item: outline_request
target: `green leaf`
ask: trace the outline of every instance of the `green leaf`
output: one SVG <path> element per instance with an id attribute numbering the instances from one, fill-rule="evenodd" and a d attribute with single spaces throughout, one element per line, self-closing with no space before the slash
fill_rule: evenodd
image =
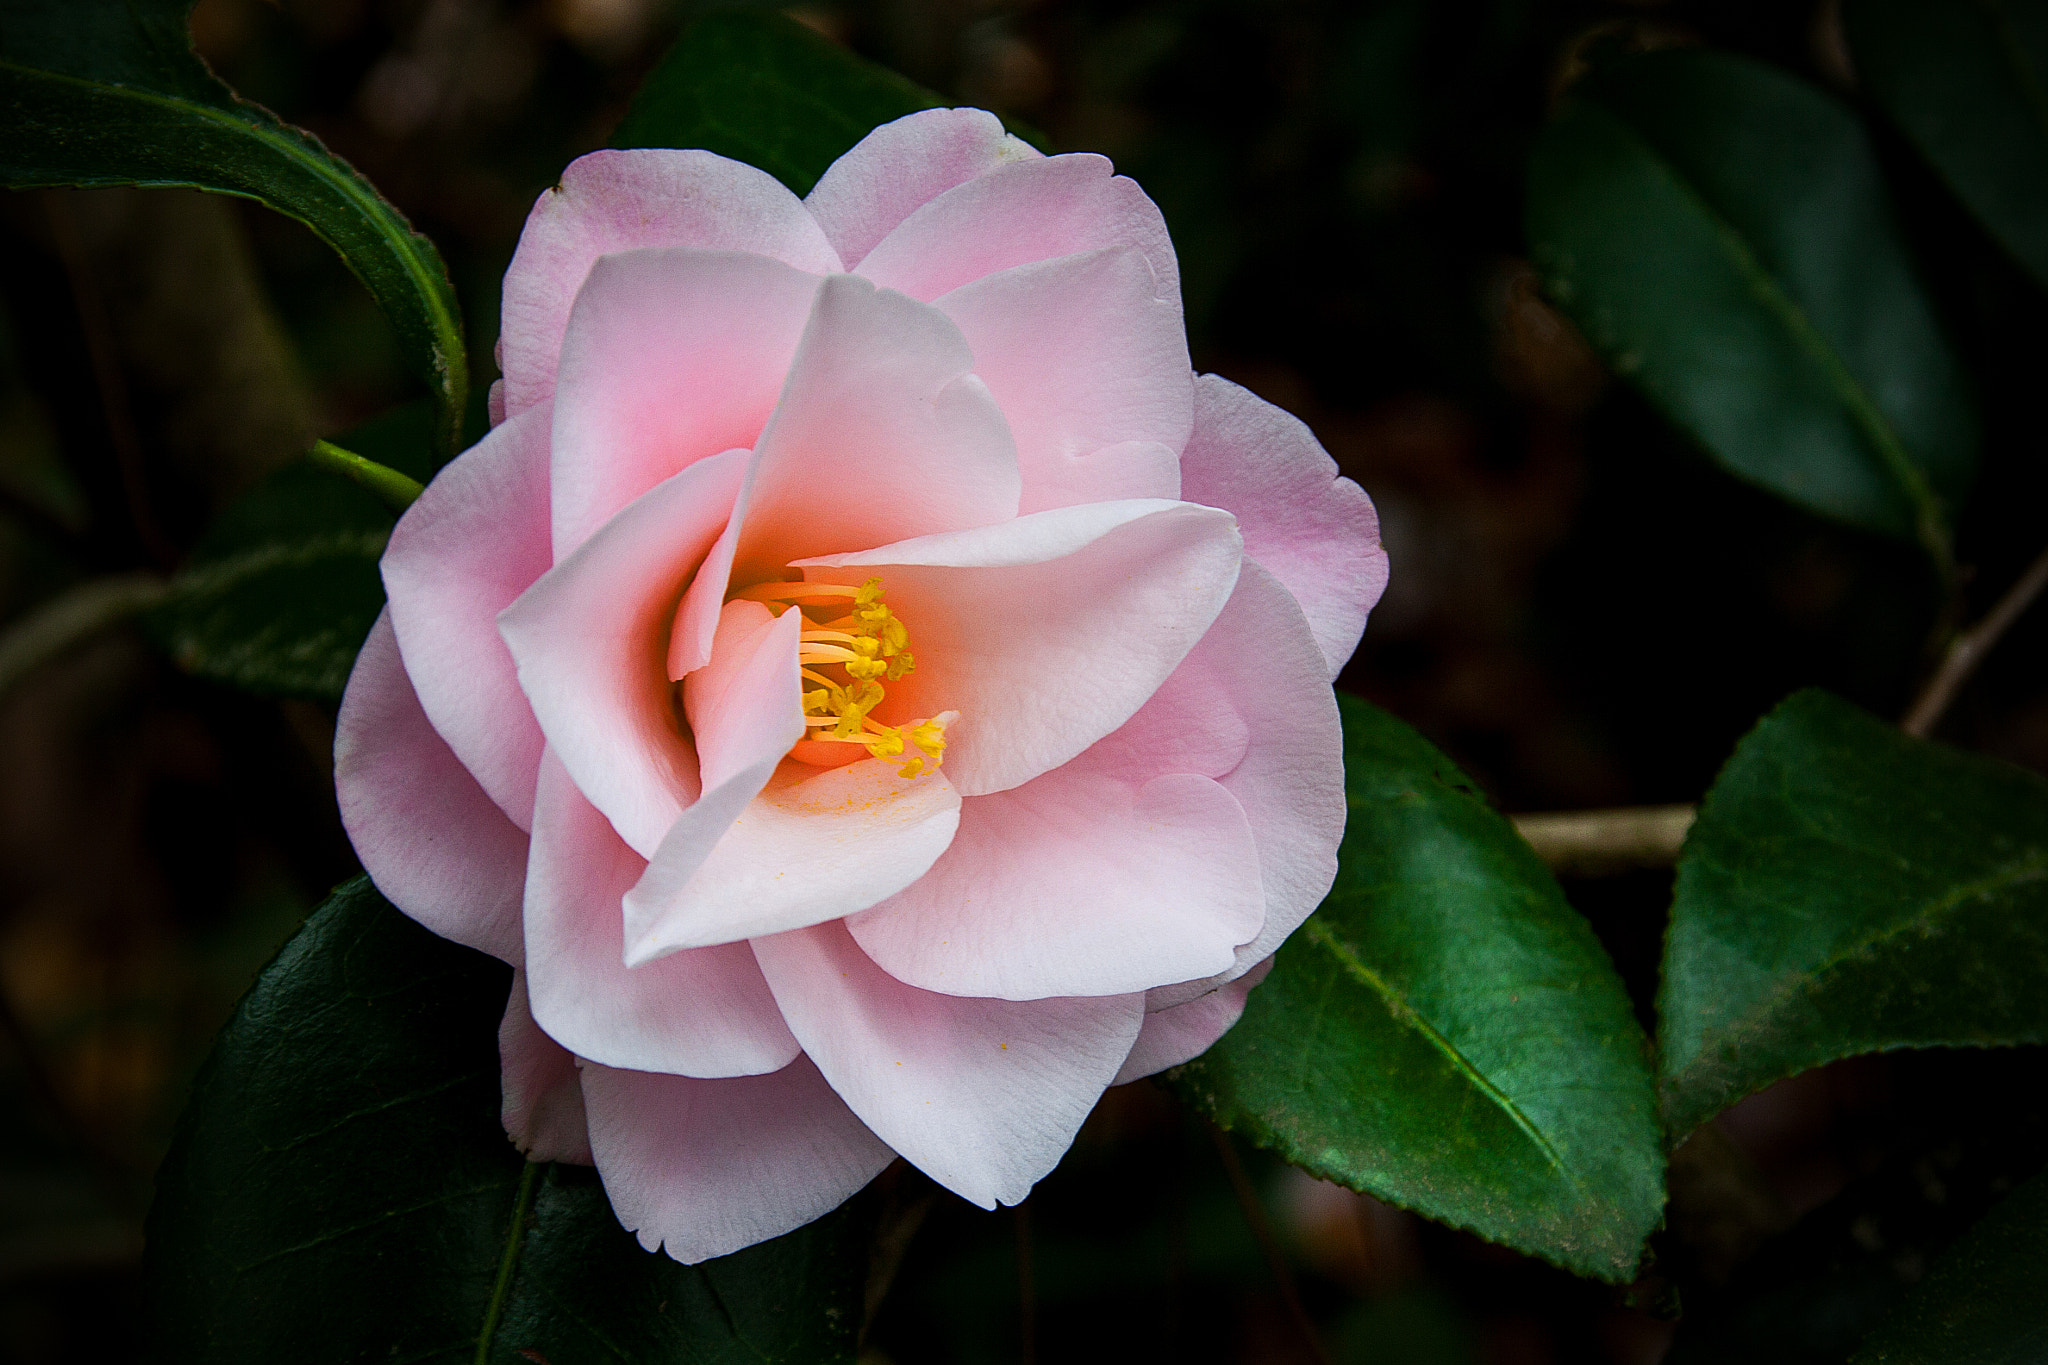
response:
<path id="1" fill-rule="evenodd" d="M 1843 9 L 1843 23 L 1861 88 L 1869 93 L 1945 178 L 1963 202 L 2043 285 L 2048 287 L 2048 9 L 2006 0 L 1855 0 Z"/>
<path id="2" fill-rule="evenodd" d="M 171 1360 L 256 1363 L 394 1360 L 452 1365 L 631 1360 L 642 1364 L 851 1361 L 860 1314 L 866 1225 L 852 1206 L 787 1236 L 693 1269 L 643 1249 L 618 1224 L 593 1173 L 577 1167 L 528 1167 L 500 1128 L 496 1031 L 511 975 L 501 963 L 438 938 L 403 917 L 360 878 L 338 890 L 263 973 L 217 1041 L 160 1175 L 150 1220 L 147 1270 L 163 1355 Z"/>
<path id="3" fill-rule="evenodd" d="M 209 529 L 171 585 L 167 601 L 143 615 L 145 629 L 188 672 L 262 694 L 338 701 L 359 650 L 386 599 L 378 564 L 396 518 L 385 500 L 328 463 L 307 460 L 282 469 L 224 512 Z M 342 437 L 353 452 L 416 480 L 430 479 L 436 466 L 432 447 L 433 415 L 424 402 L 395 409 Z"/>
<path id="4" fill-rule="evenodd" d="M 465 405 L 468 377 L 460 314 L 441 257 L 367 181 L 308 134 L 237 96 L 208 70 L 193 49 L 186 18 L 194 0 L 0 0 L 0 154 L 0 183 L 9 187 L 130 185 L 191 187 L 251 198 L 302 222 L 341 254 L 391 320 L 411 363 L 432 388 L 442 418 L 437 437 L 452 451 Z"/>
<path id="5" fill-rule="evenodd" d="M 765 169 L 799 195 L 807 194 L 829 165 L 875 127 L 944 101 L 900 75 L 861 59 L 804 25 L 777 13 L 730 11 L 701 17 L 686 30 L 644 83 L 612 140 L 613 147 L 703 148 Z"/>
<path id="6" fill-rule="evenodd" d="M 1530 171 L 1527 224 L 1532 255 L 1555 296 L 1618 370 L 1727 469 L 1810 510 L 1885 534 L 1919 541 L 1946 574 L 1952 518 L 1974 474 L 1977 423 L 1964 374 L 1944 339 L 1906 252 L 1867 137 L 1853 116 L 1832 99 L 1787 75 L 1727 53 L 1689 50 L 1651 53 L 1589 77 L 1537 144 Z"/>
<path id="7" fill-rule="evenodd" d="M 2021 1186 L 1945 1255 L 1891 1316 L 1868 1337 L 1852 1359 L 1852 1365 L 2035 1365 L 2048 1357 L 2048 1174 L 2041 1174 Z"/>
<path id="8" fill-rule="evenodd" d="M 1745 1095 L 1795 1073 L 1845 1056 L 1904 1047 L 1997 1045 L 2048 1039 L 2048 782 L 2005 764 L 1910 738 L 1832 695 L 1810 689 L 1783 702 L 1742 741 L 1704 802 L 1679 864 L 1659 1001 L 1662 1109 L 1674 1141 Z"/>
<path id="9" fill-rule="evenodd" d="M 1343 697 L 1349 815 L 1335 887 L 1320 909 L 1283 947 L 1239 1024 L 1208 1054 L 1173 1073 L 1175 1088 L 1199 1108 L 1312 1173 L 1592 1276 L 1627 1282 L 1661 1210 L 1663 1161 L 1645 1040 L 1607 955 L 1534 854 L 1447 759 L 1401 722 L 1363 702 Z"/>

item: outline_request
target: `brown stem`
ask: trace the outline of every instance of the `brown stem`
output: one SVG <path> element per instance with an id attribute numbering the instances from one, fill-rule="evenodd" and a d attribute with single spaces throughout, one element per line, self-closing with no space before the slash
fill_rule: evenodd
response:
<path id="1" fill-rule="evenodd" d="M 1262 1205 L 1227 1134 L 1213 1122 L 1205 1122 L 1243 1214 L 1268 1263 L 1282 1300 L 1314 1359 L 1322 1365 L 1333 1364 L 1302 1303 L 1291 1272 L 1274 1236 Z"/>
<path id="2" fill-rule="evenodd" d="M 2042 552 L 1980 621 L 1954 638 L 1937 668 L 1899 723 L 1906 733 L 1922 739 L 1931 733 L 1963 686 L 2006 631 L 2024 614 L 2048 584 L 2048 550 Z"/>
<path id="3" fill-rule="evenodd" d="M 1688 804 L 1513 816 L 1515 828 L 1553 871 L 1561 875 L 1598 876 L 1638 869 L 1666 867 L 1675 864 L 1698 808 Z"/>

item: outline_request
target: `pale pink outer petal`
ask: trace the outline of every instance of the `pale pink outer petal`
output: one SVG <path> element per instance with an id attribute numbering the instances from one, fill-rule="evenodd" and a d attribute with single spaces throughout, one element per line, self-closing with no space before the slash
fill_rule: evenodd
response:
<path id="1" fill-rule="evenodd" d="M 544 403 L 498 426 L 439 473 L 396 525 L 380 564 L 400 649 L 427 716 L 466 768 L 517 825 L 530 830 L 535 776 L 544 740 L 520 687 L 513 660 L 497 630 L 495 617 L 550 567 L 548 536 L 549 407 Z"/>
<path id="2" fill-rule="evenodd" d="M 743 570 L 772 574 L 795 556 L 855 550 L 920 535 L 986 525 L 1015 517 L 1021 488 L 1016 452 L 1005 421 L 982 381 L 970 373 L 975 359 L 956 326 L 938 310 L 841 274 L 821 286 L 777 408 L 761 433 L 745 496 L 738 559 Z"/>
<path id="3" fill-rule="evenodd" d="M 940 297 L 934 305 L 957 323 L 972 350 L 975 372 L 987 383 L 1014 436 L 1025 489 L 1020 509 L 1027 512 L 1110 498 L 1180 498 L 1178 455 L 1193 427 L 1193 382 L 1179 301 L 1163 294 L 1142 254 L 1132 248 L 1111 248 L 1020 266 L 971 282 Z"/>
<path id="4" fill-rule="evenodd" d="M 557 360 L 573 302 L 592 266 L 601 256 L 640 248 L 677 247 L 751 252 L 818 274 L 841 270 L 841 261 L 804 205 L 773 177 L 753 167 L 700 150 L 638 149 L 598 151 L 570 163 L 557 186 L 541 194 L 528 218 L 503 284 L 500 364 L 505 376 L 504 410 L 512 416 L 554 395 Z"/>
<path id="5" fill-rule="evenodd" d="M 866 759 L 840 767 L 816 770 L 788 761 L 683 877 L 673 874 L 684 862 L 668 855 L 690 824 L 688 812 L 639 885 L 625 898 L 632 961 L 644 961 L 663 953 L 783 932 L 863 910 L 913 884 L 944 853 L 958 828 L 961 799 L 940 771 L 908 779 L 898 775 L 903 762 Z"/>
<path id="6" fill-rule="evenodd" d="M 684 808 L 699 796 L 694 752 L 680 730 L 666 669 L 667 631 L 683 586 L 729 518 L 744 470 L 744 453 L 735 450 L 694 464 L 637 499 L 499 615 L 499 628 L 518 666 L 518 678 L 549 745 L 580 787 L 638 854 L 651 856 Z"/>
<path id="7" fill-rule="evenodd" d="M 1207 1051 L 1242 1017 L 1250 990 L 1263 980 L 1272 966 L 1269 957 L 1241 976 L 1211 992 L 1186 1003 L 1147 1014 L 1138 1038 L 1113 1084 L 1123 1085 L 1189 1061 Z"/>
<path id="8" fill-rule="evenodd" d="M 518 965 L 522 957 L 519 906 L 527 855 L 527 838 L 481 788 L 431 726 L 406 675 L 388 611 L 379 616 L 357 658 L 337 717 L 334 774 L 342 821 L 364 867 L 379 891 L 401 910 L 437 934 Z"/>
<path id="9" fill-rule="evenodd" d="M 1235 965 L 1216 977 L 1152 990 L 1147 1007 L 1156 1010 L 1183 1003 L 1241 975 L 1274 952 L 1326 896 L 1336 874 L 1336 852 L 1345 823 L 1341 726 L 1333 692 L 1325 678 L 1326 663 L 1296 603 L 1273 575 L 1248 559 L 1231 601 L 1184 667 L 1209 673 L 1217 679 L 1246 726 L 1249 742 L 1243 761 L 1218 780 L 1244 807 L 1257 846 L 1266 905 L 1265 921 L 1255 938 L 1237 949 Z"/>
<path id="10" fill-rule="evenodd" d="M 1239 539 L 1230 514 L 1185 503 L 1132 500 L 1055 509 L 978 530 L 925 537 L 861 553 L 797 561 L 811 580 L 857 581 L 871 573 L 883 578 L 888 604 L 908 628 L 917 671 L 890 686 L 888 702 L 906 719 L 956 709 L 961 716 L 947 731 L 946 775 L 964 797 L 1006 790 L 1060 766 L 1130 719 L 1206 632 L 1232 591 L 1240 558 Z"/>
<path id="11" fill-rule="evenodd" d="M 580 1056 L 612 1066 L 704 1077 L 762 1074 L 785 1067 L 799 1050 L 744 944 L 680 952 L 633 969 L 625 966 L 621 899 L 647 866 L 618 837 L 550 755 L 543 764 L 524 910 L 528 989 L 534 1014 L 548 1034 Z"/>
<path id="12" fill-rule="evenodd" d="M 849 918 L 847 926 L 866 954 L 900 982 L 947 994 L 1016 1000 L 1121 994 L 1222 972 L 1234 963 L 1234 948 L 1258 932 L 1264 910 L 1256 848 L 1243 809 L 1216 781 L 1194 774 L 1168 774 L 1141 785 L 1090 768 L 1084 757 L 1008 792 L 974 798 L 962 805 L 959 835 L 930 871 L 895 897 Z"/>
<path id="13" fill-rule="evenodd" d="M 880 285 L 928 302 L 973 280 L 1011 267 L 1106 247 L 1129 246 L 1141 252 L 1153 269 L 1159 292 L 1178 306 L 1180 296 L 1177 263 L 1162 215 L 1133 180 L 1115 175 L 1108 159 L 1093 154 L 1068 154 L 1007 164 L 940 194 L 910 214 L 863 258 L 857 271 Z"/>
<path id="14" fill-rule="evenodd" d="M 841 923 L 830 923 L 758 940 L 753 946 L 790 1026 L 832 1087 L 878 1136 L 933 1179 L 984 1209 L 1019 1202 L 1064 1154 L 1091 1109 L 1130 1052 L 1143 1019 L 1142 995 L 1016 1002 L 969 999 L 926 992 L 896 981 L 863 954 Z"/>
<path id="15" fill-rule="evenodd" d="M 584 1065 L 582 1074 L 594 1158 L 614 1212 L 644 1247 L 691 1265 L 781 1235 L 829 1213 L 886 1168 L 895 1154 L 852 1113 L 807 1057 L 800 1057 L 784 1070 L 760 1077 L 704 1080 Z"/>
<path id="16" fill-rule="evenodd" d="M 910 213 L 940 193 L 1010 162 L 1040 158 L 1040 152 L 1008 133 L 995 115 L 976 108 L 922 110 L 876 128 L 830 166 L 804 201 L 847 267 L 851 268 Z"/>
<path id="17" fill-rule="evenodd" d="M 778 401 L 821 280 L 769 257 L 736 252 L 669 249 L 634 251 L 596 261 L 575 303 L 562 344 L 552 443 L 552 541 L 556 560 L 564 558 L 622 508 L 662 481 L 697 461 L 734 448 L 752 448 Z"/>
<path id="18" fill-rule="evenodd" d="M 533 1162 L 559 1161 L 590 1165 L 592 1158 L 580 1078 L 574 1056 L 539 1028 L 532 1015 L 523 972 L 516 971 L 499 1032 L 502 1079 L 501 1118 L 516 1147 Z"/>
<path id="19" fill-rule="evenodd" d="M 1326 658 L 1328 676 L 1334 678 L 1355 650 L 1370 611 L 1386 586 L 1389 568 L 1374 507 L 1361 487 L 1344 477 L 1305 424 L 1292 415 L 1219 376 L 1202 375 L 1195 385 L 1195 429 L 1181 460 L 1182 495 L 1186 500 L 1227 508 L 1237 515 L 1245 537 L 1245 555 L 1263 565 L 1296 597 Z"/>

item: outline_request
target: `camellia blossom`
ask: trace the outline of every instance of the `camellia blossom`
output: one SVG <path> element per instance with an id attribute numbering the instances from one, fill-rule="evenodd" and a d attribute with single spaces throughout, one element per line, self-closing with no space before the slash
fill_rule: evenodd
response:
<path id="1" fill-rule="evenodd" d="M 533 209 L 504 285 L 501 366 L 490 435 L 443 470 L 398 524 L 381 565 L 390 601 L 361 653 L 341 709 L 336 754 L 341 813 L 366 869 L 392 902 L 436 933 L 504 958 L 516 971 L 501 1031 L 504 1125 L 530 1158 L 594 1162 L 620 1220 L 645 1244 L 692 1263 L 784 1233 L 836 1207 L 898 1155 L 981 1207 L 1016 1203 L 1056 1164 L 1104 1088 L 1190 1059 L 1232 1026 L 1269 957 L 1331 886 L 1345 813 L 1334 678 L 1387 577 L 1373 506 L 1296 420 L 1231 383 L 1191 372 L 1172 248 L 1156 206 L 1098 155 L 1041 156 L 980 110 L 933 110 L 876 129 L 800 200 L 763 171 L 698 150 L 605 151 L 579 159 Z"/>

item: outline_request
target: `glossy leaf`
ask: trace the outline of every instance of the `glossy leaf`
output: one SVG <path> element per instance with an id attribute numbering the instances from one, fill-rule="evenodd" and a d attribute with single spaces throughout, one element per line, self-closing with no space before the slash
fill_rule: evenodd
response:
<path id="1" fill-rule="evenodd" d="M 1529 173 L 1528 230 L 1532 255 L 1554 294 L 1616 368 L 1729 470 L 1817 513 L 1923 544 L 1945 571 L 1952 518 L 1973 476 L 1977 428 L 1964 374 L 1946 342 L 1907 255 L 1866 134 L 1850 112 L 1821 92 L 1783 73 L 1726 53 L 1676 49 L 1635 58 L 1586 79 L 1538 144 Z"/>
<path id="2" fill-rule="evenodd" d="M 1861 88 L 1878 103 L 1944 177 L 1966 205 L 2043 285 L 2048 287 L 2048 9 L 2011 0 L 1851 0 L 1841 16 Z"/>
<path id="3" fill-rule="evenodd" d="M 342 256 L 391 319 L 411 364 L 431 386 L 442 418 L 438 436 L 452 452 L 465 404 L 468 378 L 460 314 L 440 255 L 365 179 L 311 136 L 237 96 L 209 71 L 193 49 L 186 19 L 194 0 L 0 0 L 0 162 L 0 183 L 9 187 L 134 185 L 192 187 L 254 199 L 307 225 Z"/>
<path id="4" fill-rule="evenodd" d="M 1662 1109 L 1674 1141 L 1727 1106 L 1777 1080 L 1840 1057 L 1895 1048 L 2048 1042 L 2048 810 L 2048 782 L 2000 762 L 1915 740 L 1835 697 L 1812 689 L 1783 702 L 1742 741 L 1703 804 L 1680 860 L 1659 1001 Z"/>
<path id="5" fill-rule="evenodd" d="M 2048 1174 L 2035 1176 L 2005 1200 L 1942 1258 L 1892 1315 L 1868 1337 L 1852 1359 L 1852 1365 L 2033 1365 L 2048 1357 Z"/>
<path id="6" fill-rule="evenodd" d="M 1201 1110 L 1312 1173 L 1589 1275 L 1626 1282 L 1661 1211 L 1663 1166 L 1645 1041 L 1622 985 L 1601 946 L 1530 849 L 1447 759 L 1400 721 L 1363 702 L 1343 697 L 1349 817 L 1336 885 L 1322 907 L 1282 949 L 1239 1024 L 1208 1054 L 1174 1073 L 1174 1087 Z"/>
<path id="7" fill-rule="evenodd" d="M 768 170 L 800 196 L 807 193 L 830 164 L 879 124 L 943 103 L 937 96 L 899 75 L 862 59 L 801 24 L 778 13 L 733 11 L 698 18 L 682 35 L 646 80 L 613 138 L 612 146 L 703 148 Z"/>
<path id="8" fill-rule="evenodd" d="M 592 1171 L 526 1166 L 500 1128 L 496 1030 L 510 978 L 503 964 L 438 938 L 404 918 L 361 879 L 340 888 L 266 969 L 216 1043 L 161 1173 L 149 1224 L 148 1272 L 163 1358 L 214 1363 L 405 1361 L 513 1365 L 628 1359 L 638 1362 L 787 1362 L 792 1365 L 851 1360 L 865 1266 L 862 1213 L 851 1207 L 776 1241 L 692 1269 L 645 1250 L 616 1221 Z"/>

